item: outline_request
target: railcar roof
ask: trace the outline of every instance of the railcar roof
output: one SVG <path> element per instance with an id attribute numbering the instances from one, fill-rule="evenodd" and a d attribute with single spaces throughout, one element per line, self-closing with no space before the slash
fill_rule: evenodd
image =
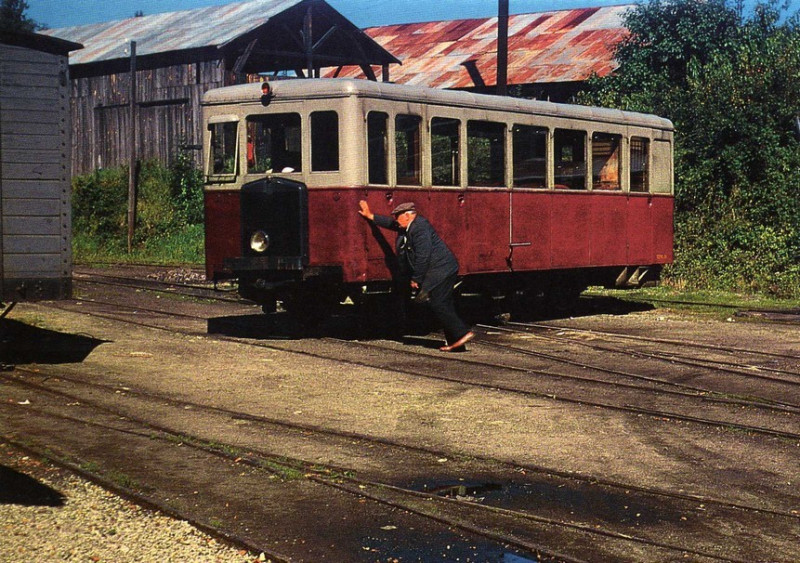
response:
<path id="1" fill-rule="evenodd" d="M 348 96 L 373 97 L 403 101 L 505 111 L 626 124 L 668 130 L 674 130 L 671 120 L 653 115 L 614 109 L 542 101 L 422 87 L 355 79 L 320 79 L 279 80 L 270 82 L 275 100 L 288 99 L 317 99 Z M 203 98 L 203 105 L 212 105 L 247 102 L 259 103 L 261 96 L 261 83 L 252 83 L 208 90 Z"/>

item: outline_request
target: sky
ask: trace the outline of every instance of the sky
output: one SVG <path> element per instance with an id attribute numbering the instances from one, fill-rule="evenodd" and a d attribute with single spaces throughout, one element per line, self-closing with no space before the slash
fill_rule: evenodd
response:
<path id="1" fill-rule="evenodd" d="M 327 0 L 328 3 L 356 25 L 362 28 L 379 25 L 497 16 L 498 0 Z M 123 0 L 119 1 L 99 0 L 26 0 L 28 5 L 27 16 L 51 29 L 131 18 L 138 10 L 147 15 L 232 3 L 238 0 Z M 621 0 L 509 0 L 511 13 L 525 13 L 564 9 L 616 5 L 636 2 Z M 800 0 L 792 0 L 792 11 L 800 10 Z M 756 0 L 745 0 L 745 6 L 752 6 Z"/>

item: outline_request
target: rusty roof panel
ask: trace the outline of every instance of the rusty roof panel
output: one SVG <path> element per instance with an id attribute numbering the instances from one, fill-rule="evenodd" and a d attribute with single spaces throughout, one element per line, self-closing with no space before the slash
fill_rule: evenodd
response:
<path id="1" fill-rule="evenodd" d="M 600 8 L 592 8 L 588 9 L 580 9 L 571 11 L 568 17 L 563 18 L 560 27 L 561 30 L 575 29 L 599 11 Z"/>
<path id="2" fill-rule="evenodd" d="M 617 68 L 613 56 L 614 46 L 628 35 L 622 17 L 633 5 L 607 7 L 554 11 L 514 15 L 509 18 L 509 56 L 508 81 L 510 85 L 584 80 L 594 73 L 603 76 Z M 491 87 L 496 81 L 497 17 L 374 27 L 364 30 L 369 36 L 403 62 L 403 66 L 390 68 L 390 77 L 393 82 L 448 88 L 470 88 L 475 86 L 463 63 L 474 60 L 485 83 Z M 338 76 L 364 76 L 359 69 L 349 69 Z M 327 75 L 333 76 L 334 68 Z"/>

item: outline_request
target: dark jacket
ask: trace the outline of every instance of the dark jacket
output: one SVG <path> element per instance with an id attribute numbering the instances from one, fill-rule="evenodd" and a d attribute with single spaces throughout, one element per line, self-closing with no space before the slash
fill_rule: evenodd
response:
<path id="1" fill-rule="evenodd" d="M 392 217 L 375 214 L 374 221 L 378 226 L 399 232 L 396 242 L 396 249 L 401 272 L 407 275 L 420 286 L 420 290 L 429 291 L 448 278 L 457 274 L 459 267 L 457 259 L 431 225 L 424 217 L 417 215 L 405 231 Z"/>

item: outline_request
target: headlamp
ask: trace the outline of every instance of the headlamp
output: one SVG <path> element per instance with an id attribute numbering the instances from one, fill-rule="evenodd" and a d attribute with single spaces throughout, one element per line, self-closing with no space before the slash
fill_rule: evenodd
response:
<path id="1" fill-rule="evenodd" d="M 250 242 L 250 247 L 253 251 L 257 253 L 261 253 L 265 252 L 268 248 L 270 243 L 269 236 L 263 231 L 260 230 L 255 232 L 251 235 Z"/>

